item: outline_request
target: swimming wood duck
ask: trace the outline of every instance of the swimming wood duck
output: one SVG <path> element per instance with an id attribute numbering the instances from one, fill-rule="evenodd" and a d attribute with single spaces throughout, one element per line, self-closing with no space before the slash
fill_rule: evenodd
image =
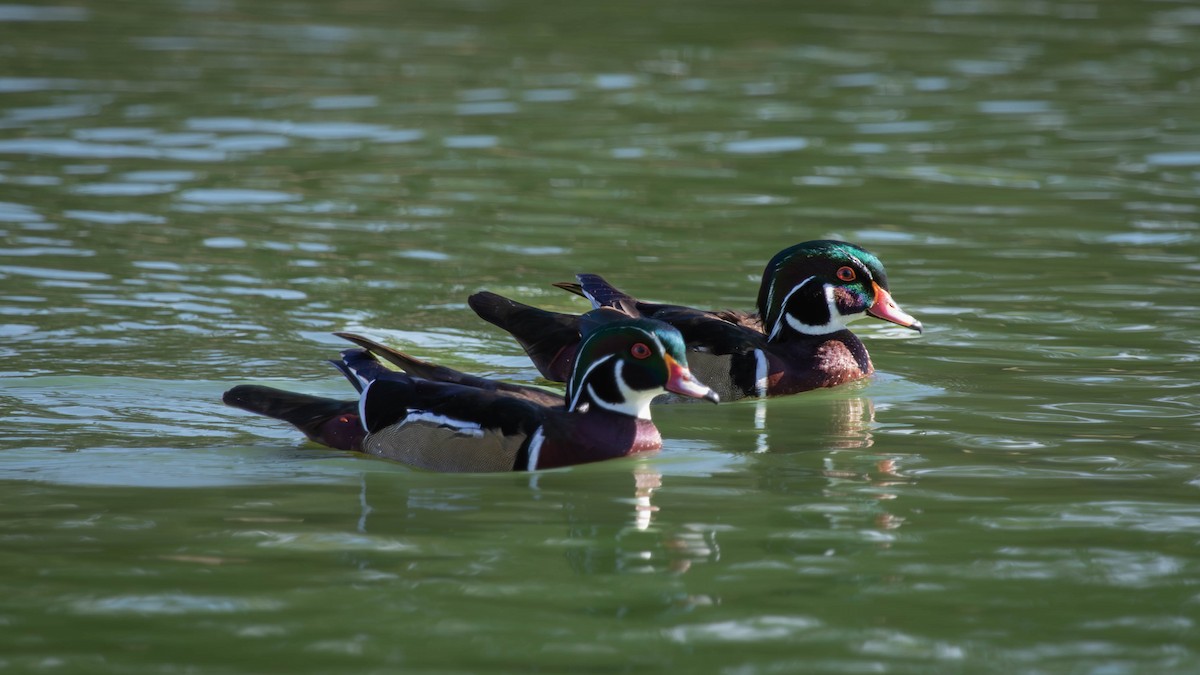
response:
<path id="1" fill-rule="evenodd" d="M 343 351 L 341 360 L 332 362 L 361 391 L 358 401 L 344 401 L 254 385 L 236 386 L 222 397 L 227 404 L 294 424 L 312 440 L 335 449 L 358 451 L 435 471 L 478 472 L 545 469 L 591 462 L 659 449 L 662 438 L 650 418 L 650 400 L 665 392 L 718 402 L 717 395 L 690 375 L 682 336 L 667 324 L 647 319 L 629 319 L 609 309 L 585 314 L 581 326 L 584 336 L 569 379 L 566 399 L 544 390 L 493 381 L 422 361 L 354 334 L 338 334 L 367 348 Z M 405 370 L 401 373 L 387 368 L 374 357 L 375 353 Z"/>
<path id="2" fill-rule="evenodd" d="M 595 307 L 611 307 L 629 316 L 644 316 L 669 323 L 683 334 L 693 372 L 719 394 L 722 400 L 783 395 L 842 384 L 868 376 L 874 371 L 866 346 L 846 327 L 849 322 L 868 315 L 922 332 L 922 324 L 899 307 L 891 296 L 884 267 L 876 256 L 854 244 L 830 239 L 804 242 L 780 251 L 768 262 L 762 276 L 755 313 L 728 310 L 710 311 L 641 301 L 618 290 L 596 274 L 579 274 L 577 283 L 554 284 L 589 299 Z M 579 317 L 537 309 L 489 292 L 480 292 L 469 297 L 469 304 L 478 315 L 515 336 L 544 377 L 563 382 L 573 370 L 580 344 Z"/>

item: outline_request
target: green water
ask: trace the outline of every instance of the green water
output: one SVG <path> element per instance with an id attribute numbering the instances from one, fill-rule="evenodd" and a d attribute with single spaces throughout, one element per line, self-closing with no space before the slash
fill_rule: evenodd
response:
<path id="1" fill-rule="evenodd" d="M 33 673 L 873 673 L 1153 673 L 1200 672 L 1200 366 L 1200 9 L 1188 2 L 969 1 L 802 3 L 617 3 L 131 0 L 104 3 L 0 5 L 0 673 Z M 313 447 L 285 426 L 221 406 L 219 394 L 234 383 L 262 382 L 333 396 L 350 389 L 323 361 L 344 346 L 329 331 L 353 329 L 445 364 L 524 383 L 537 376 L 513 342 L 469 312 L 466 295 L 485 288 L 560 311 L 583 306 L 549 284 L 589 270 L 646 299 L 750 310 L 763 263 L 785 245 L 825 236 L 857 241 L 885 260 L 896 299 L 927 326 L 923 337 L 878 321 L 856 324 L 880 372 L 871 381 L 769 402 L 656 408 L 662 453 L 535 475 L 438 475 Z"/>

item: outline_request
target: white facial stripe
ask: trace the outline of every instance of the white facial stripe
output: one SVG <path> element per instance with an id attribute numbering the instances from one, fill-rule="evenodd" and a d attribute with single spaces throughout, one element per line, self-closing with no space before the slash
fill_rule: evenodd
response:
<path id="1" fill-rule="evenodd" d="M 859 265 L 860 268 L 866 272 L 869 281 L 873 281 L 873 277 L 870 271 L 870 268 L 865 265 L 862 261 L 852 254 L 847 254 L 849 258 L 850 258 Z"/>
<path id="2" fill-rule="evenodd" d="M 768 290 L 766 301 L 764 307 L 759 308 L 764 314 L 770 311 L 770 308 L 773 307 L 773 299 L 775 291 L 776 282 L 776 278 L 772 277 Z M 765 321 L 765 316 L 763 318 Z"/>
<path id="3" fill-rule="evenodd" d="M 767 397 L 768 360 L 762 349 L 755 349 L 756 365 L 756 392 L 758 397 Z"/>
<path id="4" fill-rule="evenodd" d="M 622 400 L 618 402 L 612 402 L 602 399 L 595 391 L 590 382 L 586 385 L 592 401 L 604 409 L 626 415 L 650 420 L 650 403 L 657 394 L 664 393 L 662 389 L 647 391 L 638 391 L 629 387 L 622 376 L 624 362 L 618 361 L 614 373 L 615 380 Z"/>
<path id="5" fill-rule="evenodd" d="M 846 329 L 849 322 L 856 320 L 865 316 L 865 312 L 848 315 L 843 315 L 838 312 L 834 295 L 834 288 L 831 284 L 824 287 L 827 306 L 831 318 L 825 325 L 807 325 L 789 314 L 783 315 L 789 325 L 797 332 L 808 335 L 823 335 Z"/>
<path id="6" fill-rule="evenodd" d="M 583 390 L 583 384 L 586 383 L 588 378 L 595 369 L 610 359 L 615 355 L 609 354 L 595 361 L 587 370 L 579 381 L 581 385 L 579 389 L 575 391 L 569 406 L 568 411 L 575 411 Z M 578 360 L 574 368 L 578 369 L 579 364 Z"/>
<path id="7" fill-rule="evenodd" d="M 358 408 L 360 423 L 364 430 L 364 432 L 371 433 L 367 425 L 366 410 L 366 405 L 365 407 L 368 392 L 373 381 L 365 384 L 360 396 Z"/>
<path id="8" fill-rule="evenodd" d="M 667 351 L 664 345 L 656 334 L 652 333 L 646 333 L 657 346 L 661 354 L 666 355 Z"/>
<path id="9" fill-rule="evenodd" d="M 854 262 L 858 263 L 858 267 L 863 268 L 866 274 L 866 280 L 871 281 L 875 281 L 875 275 L 871 275 L 871 268 L 867 267 L 863 262 L 851 253 L 846 253 Z"/>
<path id="10" fill-rule="evenodd" d="M 528 460 L 526 468 L 527 472 L 536 470 L 542 445 L 544 441 L 543 427 L 539 426 L 535 431 L 529 442 L 528 451 Z"/>
<path id="11" fill-rule="evenodd" d="M 651 342 L 658 347 L 660 353 L 666 355 L 667 351 L 664 345 L 657 335 L 656 333 L 645 330 L 640 327 L 633 326 L 632 329 L 636 330 L 647 338 Z"/>
<path id="12" fill-rule="evenodd" d="M 815 276 L 810 276 L 795 286 L 791 289 L 780 305 L 781 314 L 777 319 L 768 337 L 768 341 L 773 340 L 779 333 L 782 327 L 784 318 L 787 317 L 791 323 L 790 318 L 786 312 L 786 306 L 792 295 L 805 285 L 816 278 Z M 768 303 L 768 307 L 773 306 Z"/>
<path id="13" fill-rule="evenodd" d="M 769 312 L 771 307 L 774 307 L 773 299 L 775 295 L 776 286 L 778 281 L 779 266 L 777 265 L 773 271 L 765 306 L 761 309 L 766 312 Z M 801 282 L 802 286 L 805 282 Z"/>

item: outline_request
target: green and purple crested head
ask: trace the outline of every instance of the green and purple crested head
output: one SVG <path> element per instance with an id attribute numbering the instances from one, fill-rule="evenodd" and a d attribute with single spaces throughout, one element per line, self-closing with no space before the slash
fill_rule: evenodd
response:
<path id="1" fill-rule="evenodd" d="M 768 262 L 764 270 L 758 298 L 758 308 L 764 330 L 770 340 L 785 339 L 790 331 L 807 335 L 823 335 L 845 329 L 847 323 L 868 314 L 920 331 L 920 323 L 902 311 L 891 298 L 886 272 L 879 258 L 865 249 L 852 243 L 835 240 L 813 240 L 794 245 L 779 252 Z"/>
<path id="2" fill-rule="evenodd" d="M 690 397 L 716 400 L 716 394 L 693 378 L 687 365 L 686 346 L 679 331 L 666 323 L 646 318 L 617 318 L 615 311 L 595 310 L 586 314 L 581 322 L 583 336 L 567 391 L 569 409 L 576 410 L 585 402 L 611 411 L 649 419 L 649 403 L 654 397 L 667 391 Z"/>

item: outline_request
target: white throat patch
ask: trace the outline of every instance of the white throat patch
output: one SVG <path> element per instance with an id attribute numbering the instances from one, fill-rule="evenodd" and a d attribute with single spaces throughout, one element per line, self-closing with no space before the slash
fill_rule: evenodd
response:
<path id="1" fill-rule="evenodd" d="M 865 312 L 848 315 L 843 315 L 839 313 L 834 296 L 835 286 L 826 283 L 823 287 L 823 293 L 830 318 L 828 322 L 822 325 L 814 325 L 806 324 L 787 312 L 783 312 L 767 340 L 772 340 L 777 336 L 785 321 L 791 328 L 799 333 L 807 335 L 825 335 L 846 329 L 848 323 L 863 317 Z M 815 279 L 815 277 L 810 277 L 793 288 L 784 301 L 783 305 L 786 306 L 788 298 L 805 284 Z"/>
<path id="2" fill-rule="evenodd" d="M 610 411 L 647 420 L 651 419 L 650 406 L 652 399 L 663 391 L 662 390 L 642 391 L 634 390 L 627 385 L 622 375 L 624 361 L 618 361 L 614 371 L 614 376 L 622 401 L 618 403 L 609 402 L 597 395 L 590 382 L 586 384 L 591 400 L 600 407 Z"/>

